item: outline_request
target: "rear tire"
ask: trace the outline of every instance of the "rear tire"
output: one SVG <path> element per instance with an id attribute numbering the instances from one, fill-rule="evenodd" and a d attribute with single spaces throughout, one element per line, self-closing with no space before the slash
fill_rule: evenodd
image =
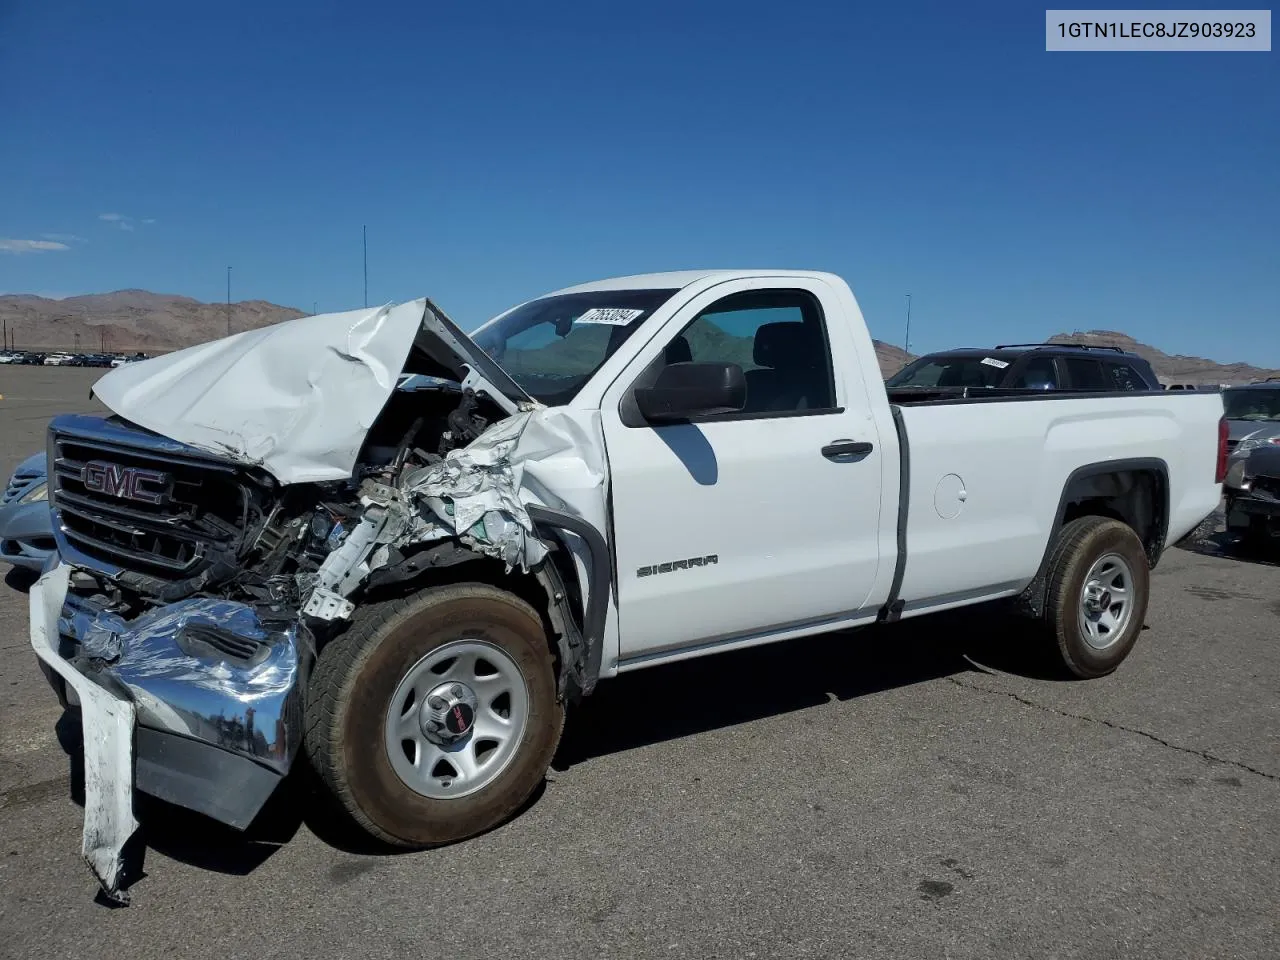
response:
<path id="1" fill-rule="evenodd" d="M 1110 674 L 1127 657 L 1144 625 L 1149 596 L 1150 566 L 1144 547 L 1134 531 L 1124 523 L 1104 517 L 1088 516 L 1071 521 L 1059 532 L 1050 563 L 1045 615 L 1065 667 L 1073 676 L 1087 680 Z"/>
<path id="2" fill-rule="evenodd" d="M 565 713 L 556 695 L 554 667 L 541 618 L 528 602 L 490 585 L 471 583 L 427 589 L 405 598 L 372 603 L 358 609 L 350 628 L 322 649 L 308 686 L 305 746 L 310 762 L 343 811 L 362 829 L 379 840 L 398 847 L 422 848 L 459 841 L 497 826 L 519 809 L 542 781 L 559 742 Z M 486 694 L 486 685 L 494 677 L 506 685 L 507 727 Z M 481 759 L 485 724 L 509 738 Z M 469 684 L 456 662 L 467 659 L 474 679 Z M 466 695 L 454 701 L 455 677 L 463 681 Z M 392 751 L 401 747 L 400 724 L 404 724 L 403 754 L 397 758 Z M 432 718 L 429 700 L 439 708 Z"/>

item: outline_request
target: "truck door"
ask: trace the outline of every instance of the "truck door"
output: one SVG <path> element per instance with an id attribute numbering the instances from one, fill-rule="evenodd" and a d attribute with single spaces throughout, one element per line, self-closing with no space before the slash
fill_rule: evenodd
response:
<path id="1" fill-rule="evenodd" d="M 855 346 L 841 302 L 821 279 L 732 280 L 702 292 L 676 313 L 607 392 L 602 415 L 611 476 L 622 659 L 626 660 L 701 643 L 732 640 L 851 616 L 862 610 L 874 586 L 879 562 L 882 451 L 867 393 L 852 357 Z M 655 365 L 682 361 L 729 361 L 742 366 L 749 386 L 745 410 L 688 423 L 654 426 L 640 420 L 628 395 Z"/>

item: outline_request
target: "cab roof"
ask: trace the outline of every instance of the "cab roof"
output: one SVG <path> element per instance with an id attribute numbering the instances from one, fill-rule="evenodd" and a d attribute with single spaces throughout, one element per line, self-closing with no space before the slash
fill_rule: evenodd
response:
<path id="1" fill-rule="evenodd" d="M 784 269 L 757 268 L 753 269 L 711 269 L 648 273 L 604 279 L 567 287 L 556 291 L 546 296 L 606 291 L 650 289 L 682 289 L 700 281 L 713 280 L 718 282 L 732 279 L 774 276 L 783 277 L 790 276 L 832 280 L 840 280 L 836 275 L 819 271 Z"/>

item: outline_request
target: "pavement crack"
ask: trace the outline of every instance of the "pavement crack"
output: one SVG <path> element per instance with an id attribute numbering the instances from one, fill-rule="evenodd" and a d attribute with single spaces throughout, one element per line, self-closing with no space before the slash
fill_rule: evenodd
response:
<path id="1" fill-rule="evenodd" d="M 1024 705 L 1043 712 L 1071 719 L 1105 726 L 1115 730 L 1144 738 L 1166 748 L 1201 758 L 1208 762 L 1230 766 L 1274 782 L 1280 781 L 1280 776 L 1254 767 L 1246 763 L 1217 756 L 1206 750 L 1200 750 L 1171 742 L 1153 733 L 1105 719 L 1075 713 L 1044 705 L 1011 691 L 990 688 L 964 681 L 951 675 L 947 679 L 953 684 L 964 689 L 987 694 L 1004 696 Z"/>

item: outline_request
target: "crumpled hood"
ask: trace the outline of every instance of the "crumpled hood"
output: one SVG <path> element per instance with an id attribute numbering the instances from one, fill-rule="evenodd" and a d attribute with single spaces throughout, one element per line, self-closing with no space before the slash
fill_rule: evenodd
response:
<path id="1" fill-rule="evenodd" d="M 172 439 L 240 462 L 260 465 L 284 484 L 342 479 L 351 475 L 365 436 L 393 392 L 416 340 L 434 361 L 461 378 L 467 369 L 480 369 L 507 396 L 523 397 L 518 386 L 425 297 L 401 304 L 304 317 L 242 333 L 113 370 L 95 383 L 92 391 L 111 411 L 138 425 Z"/>

